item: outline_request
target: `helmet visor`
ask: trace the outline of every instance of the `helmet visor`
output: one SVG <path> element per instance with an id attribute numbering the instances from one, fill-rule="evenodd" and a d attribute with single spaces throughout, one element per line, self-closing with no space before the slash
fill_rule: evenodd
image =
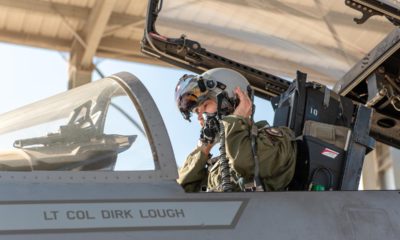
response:
<path id="1" fill-rule="evenodd" d="M 188 94 L 183 95 L 180 100 L 179 102 L 179 106 L 178 107 L 183 116 L 186 120 L 190 120 L 192 110 L 198 105 L 198 99 L 195 95 L 187 93 Z"/>
<path id="2" fill-rule="evenodd" d="M 204 101 L 208 91 L 202 92 L 199 87 L 197 80 L 197 76 L 191 75 L 186 75 L 181 78 L 176 87 L 175 92 L 175 100 L 178 108 L 182 114 L 185 119 L 190 121 L 191 114 L 194 108 L 196 107 Z"/>

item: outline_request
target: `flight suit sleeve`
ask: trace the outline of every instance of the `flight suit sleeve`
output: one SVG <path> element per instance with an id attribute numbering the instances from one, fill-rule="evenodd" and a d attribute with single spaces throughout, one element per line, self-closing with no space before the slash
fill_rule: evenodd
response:
<path id="1" fill-rule="evenodd" d="M 290 129 L 285 127 L 274 128 L 275 133 L 271 135 L 271 131 L 267 131 L 268 127 L 259 129 L 257 139 L 257 152 L 259 160 L 259 174 L 268 190 L 280 190 L 287 186 L 294 175 L 296 154 L 296 144 Z M 225 128 L 226 147 L 227 155 L 231 161 L 231 165 L 238 174 L 246 179 L 250 179 L 254 174 L 254 167 L 255 165 L 252 152 L 250 129 L 250 125 L 247 120 L 239 116 L 229 115 L 222 120 Z"/>
<path id="2" fill-rule="evenodd" d="M 224 117 L 222 121 L 224 126 L 226 143 L 225 141 L 226 153 L 228 158 L 234 170 L 238 173 L 243 177 L 247 179 L 253 176 L 254 170 L 254 164 L 252 152 L 250 133 L 249 129 L 250 127 L 246 119 L 240 116 L 233 115 L 229 115 Z"/>
<path id="3" fill-rule="evenodd" d="M 178 170 L 179 176 L 177 182 L 184 188 L 186 192 L 197 192 L 201 190 L 201 186 L 207 184 L 207 178 L 208 172 L 207 174 L 206 164 L 208 157 L 202 152 L 200 147 L 199 147 L 189 154 L 184 163 L 182 167 Z"/>

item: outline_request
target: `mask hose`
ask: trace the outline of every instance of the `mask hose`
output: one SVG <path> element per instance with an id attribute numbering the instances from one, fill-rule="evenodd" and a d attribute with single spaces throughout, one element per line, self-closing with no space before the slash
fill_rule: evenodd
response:
<path id="1" fill-rule="evenodd" d="M 218 111 L 218 115 L 220 126 L 220 149 L 219 147 L 220 153 L 220 163 L 221 181 L 221 185 L 223 192 L 232 192 L 233 190 L 233 186 L 231 182 L 231 179 L 229 162 L 226 156 L 225 137 L 225 133 L 224 126 L 222 122 L 221 106 L 222 104 L 223 98 L 223 94 L 218 94 L 217 97 Z"/>

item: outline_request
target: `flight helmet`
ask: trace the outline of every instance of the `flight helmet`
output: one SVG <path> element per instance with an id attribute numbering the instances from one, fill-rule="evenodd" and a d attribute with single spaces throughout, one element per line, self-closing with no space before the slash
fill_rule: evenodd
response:
<path id="1" fill-rule="evenodd" d="M 250 99 L 252 99 L 252 91 L 246 78 L 239 73 L 233 70 L 225 68 L 215 68 L 207 71 L 200 75 L 185 75 L 181 77 L 175 89 L 175 100 L 178 108 L 185 119 L 190 121 L 191 114 L 194 109 L 208 99 L 214 99 L 217 103 L 217 95 L 222 94 L 223 96 L 221 106 L 221 111 L 225 114 L 231 114 L 234 110 L 237 104 L 236 96 L 234 90 L 237 86 L 241 88 L 241 90 L 250 95 Z"/>

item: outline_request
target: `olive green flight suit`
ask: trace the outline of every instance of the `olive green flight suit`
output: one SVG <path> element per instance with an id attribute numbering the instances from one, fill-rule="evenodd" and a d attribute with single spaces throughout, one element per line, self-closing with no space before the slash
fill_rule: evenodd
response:
<path id="1" fill-rule="evenodd" d="M 266 121 L 255 123 L 258 129 L 257 142 L 257 152 L 259 160 L 259 175 L 268 190 L 283 190 L 289 183 L 294 175 L 296 156 L 296 145 L 292 131 L 286 127 L 267 127 Z M 239 191 L 243 190 L 243 183 L 252 183 L 253 181 L 255 163 L 253 158 L 250 132 L 251 126 L 245 119 L 239 116 L 230 115 L 223 118 L 223 123 L 225 128 L 226 150 L 226 155 L 229 160 L 234 191 Z M 182 185 L 186 192 L 196 192 L 201 190 L 203 186 L 207 186 L 208 191 L 221 191 L 221 177 L 219 165 L 219 161 L 212 166 L 206 167 L 208 158 L 198 146 L 186 159 L 183 166 L 179 170 L 179 174 L 178 183 Z"/>

